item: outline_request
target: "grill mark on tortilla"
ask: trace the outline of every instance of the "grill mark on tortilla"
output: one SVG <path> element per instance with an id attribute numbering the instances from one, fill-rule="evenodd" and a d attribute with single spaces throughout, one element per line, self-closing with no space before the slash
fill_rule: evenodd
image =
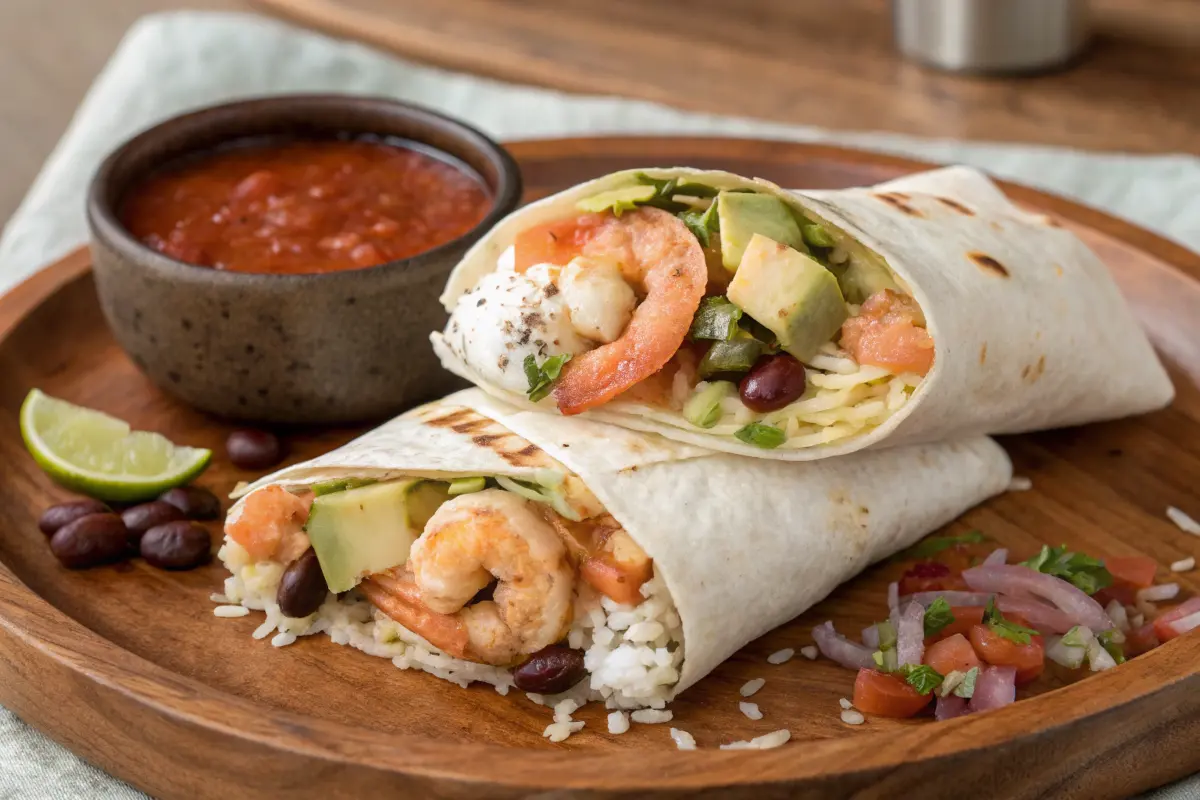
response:
<path id="1" fill-rule="evenodd" d="M 982 365 L 986 363 L 987 353 L 988 347 L 986 341 L 982 346 L 980 353 L 979 363 Z"/>
<path id="2" fill-rule="evenodd" d="M 917 217 L 923 217 L 923 214 L 907 202 L 912 198 L 905 194 L 896 192 L 873 193 L 873 195 L 879 199 L 906 214 Z"/>
<path id="3" fill-rule="evenodd" d="M 976 214 L 973 210 L 953 199 L 935 195 L 934 199 L 953 210 L 961 214 L 968 216 L 973 216 Z"/>
<path id="4" fill-rule="evenodd" d="M 493 421 L 467 408 L 456 408 L 443 415 L 427 418 L 426 423 L 436 427 L 449 428 L 457 433 L 468 435 L 475 433 L 495 424 Z"/>
<path id="5" fill-rule="evenodd" d="M 1009 272 L 998 260 L 986 254 L 976 251 L 970 251 L 966 255 L 983 269 L 989 271 L 1002 277 L 1009 277 Z"/>
<path id="6" fill-rule="evenodd" d="M 504 428 L 498 423 L 468 408 L 459 407 L 445 410 L 439 409 L 437 415 L 425 418 L 426 423 L 435 427 L 447 428 L 461 434 L 471 436 L 474 445 L 490 450 L 513 466 L 522 467 L 540 466 L 553 467 L 558 466 L 541 448 Z"/>

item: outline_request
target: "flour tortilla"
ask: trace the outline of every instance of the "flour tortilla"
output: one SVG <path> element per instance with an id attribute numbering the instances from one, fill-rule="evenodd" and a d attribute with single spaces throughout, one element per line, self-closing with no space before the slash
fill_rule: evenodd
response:
<path id="1" fill-rule="evenodd" d="M 583 184 L 514 212 L 474 246 L 452 273 L 441 300 L 448 310 L 489 271 L 521 230 L 573 214 L 578 200 L 632 182 L 639 171 L 656 178 L 684 178 L 722 188 L 745 188 L 775 195 L 806 215 L 849 236 L 881 255 L 923 309 L 936 349 L 935 364 L 906 404 L 874 429 L 824 445 L 766 450 L 690 425 L 679 412 L 618 399 L 585 414 L 592 418 L 725 452 L 767 459 L 804 461 L 845 454 L 873 446 L 948 440 L 986 434 L 1016 433 L 1122 417 L 1165 407 L 1175 394 L 1166 372 L 1102 262 L 1074 235 L 1043 217 L 1017 209 L 985 175 L 971 168 L 953 167 L 921 173 L 872 187 L 830 191 L 787 192 L 769 183 L 720 172 L 685 168 L 629 170 Z M 431 339 L 444 366 L 507 402 L 532 409 L 526 398 L 490 386 L 435 333 Z M 554 413 L 551 399 L 536 407 Z"/>
<path id="2" fill-rule="evenodd" d="M 870 564 L 896 552 L 980 502 L 1006 489 L 1012 469 L 1004 450 L 987 438 L 893 449 L 811 464 L 793 464 L 735 457 L 591 421 L 514 409 L 473 388 L 414 410 L 331 453 L 266 477 L 242 491 L 242 495 L 272 483 L 293 487 L 336 478 L 410 476 L 444 479 L 483 475 L 533 479 L 548 470 L 575 473 L 653 559 L 683 620 L 685 659 L 676 694 L 694 683 L 748 642 L 803 612 Z"/>

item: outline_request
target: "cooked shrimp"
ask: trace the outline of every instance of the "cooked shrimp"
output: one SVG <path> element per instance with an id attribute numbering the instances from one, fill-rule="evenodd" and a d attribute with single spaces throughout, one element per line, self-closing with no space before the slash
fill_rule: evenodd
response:
<path id="1" fill-rule="evenodd" d="M 557 283 L 568 309 L 571 324 L 577 333 L 595 342 L 610 343 L 620 338 L 631 318 L 638 301 L 634 292 L 623 277 L 616 261 L 580 257 L 575 259 L 562 271 Z"/>
<path id="2" fill-rule="evenodd" d="M 226 522 L 225 533 L 244 548 L 254 560 L 275 560 L 285 563 L 291 563 L 308 549 L 310 542 L 303 528 L 307 520 L 314 497 L 311 492 L 294 494 L 277 485 L 272 485 L 246 496 L 239 517 Z"/>
<path id="3" fill-rule="evenodd" d="M 847 320 L 841 328 L 841 346 L 851 354 L 858 363 L 880 367 L 897 373 L 910 372 L 925 376 L 932 366 L 935 353 L 934 341 L 924 326 L 923 314 L 912 297 L 888 289 L 871 295 L 862 306 L 858 315 Z"/>
<path id="4" fill-rule="evenodd" d="M 516 269 L 521 272 L 533 263 L 567 263 L 576 255 L 617 260 L 627 283 L 642 290 L 645 295 L 619 339 L 574 357 L 567 365 L 554 393 L 560 412 L 570 416 L 602 404 L 661 369 L 682 345 L 705 290 L 708 274 L 704 253 L 696 239 L 679 219 L 660 209 L 643 207 L 618 217 L 611 214 L 592 214 L 528 230 L 515 240 Z"/>
<path id="5" fill-rule="evenodd" d="M 421 537 L 413 545 L 405 573 L 371 577 L 362 586 L 369 599 L 384 612 L 452 656 L 495 665 L 510 665 L 523 656 L 562 639 L 572 616 L 574 574 L 564 546 L 555 531 L 525 499 L 503 490 L 487 490 L 455 498 L 443 504 L 428 522 Z M 495 579 L 497 583 L 492 600 L 470 604 L 475 595 Z"/>

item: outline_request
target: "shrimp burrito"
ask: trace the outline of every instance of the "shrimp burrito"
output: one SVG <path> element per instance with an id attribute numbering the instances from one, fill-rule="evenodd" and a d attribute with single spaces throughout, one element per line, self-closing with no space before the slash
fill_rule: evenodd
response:
<path id="1" fill-rule="evenodd" d="M 782 460 L 806 460 L 848 453 L 882 441 L 892 445 L 1073 425 L 1164 407 L 1174 394 L 1170 381 L 1104 265 L 1073 233 L 1016 207 L 982 173 L 959 167 L 923 173 L 869 188 L 794 193 L 728 173 L 678 168 L 619 172 L 572 188 L 513 213 L 471 249 L 452 273 L 442 299 L 451 317 L 432 341 L 445 367 L 510 403 L 565 415 L 578 414 L 726 452 Z"/>
<path id="2" fill-rule="evenodd" d="M 318 631 L 404 668 L 420 669 L 465 686 L 474 681 L 541 694 L 603 701 L 613 708 L 659 708 L 749 641 L 803 612 L 845 580 L 1007 487 L 1012 467 L 1000 446 L 986 438 L 892 449 L 811 464 L 745 459 L 587 420 L 516 410 L 472 388 L 411 411 L 333 452 L 270 475 L 247 487 L 228 515 L 220 557 L 229 570 L 218 616 L 244 615 L 247 609 L 266 611 L 266 618 L 254 635 L 280 645 Z"/>

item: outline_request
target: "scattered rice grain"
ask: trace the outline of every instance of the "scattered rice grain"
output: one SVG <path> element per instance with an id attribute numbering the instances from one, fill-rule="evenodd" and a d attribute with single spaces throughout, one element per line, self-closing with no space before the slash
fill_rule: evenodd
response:
<path id="1" fill-rule="evenodd" d="M 220 593 L 214 593 L 210 595 L 210 601 L 220 604 L 228 604 L 232 602 L 231 599 L 224 594 Z"/>
<path id="2" fill-rule="evenodd" d="M 762 688 L 765 683 L 765 679 L 757 678 L 747 682 L 741 687 L 740 691 L 741 697 L 748 697 L 752 696 Z"/>
<path id="3" fill-rule="evenodd" d="M 568 737 L 582 729 L 585 725 L 585 721 L 571 721 L 569 722 L 555 722 L 550 724 L 543 732 L 544 737 L 555 743 L 565 741 Z"/>
<path id="4" fill-rule="evenodd" d="M 844 723 L 851 725 L 860 725 L 865 722 L 865 718 L 861 712 L 853 709 L 848 709 L 841 712 L 841 718 Z"/>
<path id="5" fill-rule="evenodd" d="M 222 618 L 234 618 L 247 616 L 250 613 L 248 609 L 242 606 L 226 605 L 221 605 L 213 609 L 214 616 Z"/>
<path id="6" fill-rule="evenodd" d="M 1140 601 L 1148 601 L 1155 602 L 1174 599 L 1178 594 L 1180 586 L 1175 583 L 1168 583 L 1148 587 L 1138 590 L 1135 597 Z"/>
<path id="7" fill-rule="evenodd" d="M 629 730 L 630 726 L 629 716 L 625 713 L 620 711 L 616 711 L 611 713 L 607 716 L 608 732 L 615 735 L 623 734 Z"/>
<path id="8" fill-rule="evenodd" d="M 739 702 L 739 710 L 748 718 L 752 720 L 761 720 L 763 715 L 757 704 L 746 702 Z"/>
<path id="9" fill-rule="evenodd" d="M 1185 532 L 1193 535 L 1200 536 L 1200 523 L 1185 512 L 1180 509 L 1173 506 L 1169 506 L 1166 511 L 1167 517 L 1178 527 Z"/>
<path id="10" fill-rule="evenodd" d="M 719 749 L 726 750 L 759 749 L 770 749 L 778 747 L 790 740 L 790 730 L 782 729 L 747 741 L 736 741 L 729 744 L 722 744 Z"/>
<path id="11" fill-rule="evenodd" d="M 1189 557 L 1172 563 L 1170 566 L 1171 571 L 1176 573 L 1192 571 L 1196 565 L 1196 559 L 1193 557 Z"/>
<path id="12" fill-rule="evenodd" d="M 849 710 L 853 708 L 851 701 L 844 697 L 839 699 L 839 704 L 843 710 Z"/>
<path id="13" fill-rule="evenodd" d="M 697 750 L 694 737 L 689 732 L 674 728 L 670 728 L 670 735 L 678 750 Z"/>
<path id="14" fill-rule="evenodd" d="M 779 665 L 785 663 L 793 658 L 795 650 L 791 648 L 786 648 L 775 652 L 768 656 L 767 661 L 774 665 Z"/>
<path id="15" fill-rule="evenodd" d="M 297 638 L 294 633 L 286 632 L 284 633 L 280 633 L 271 639 L 271 645 L 277 648 L 287 646 L 293 644 Z"/>
<path id="16" fill-rule="evenodd" d="M 631 716 L 633 721 L 642 724 L 656 724 L 668 722 L 673 719 L 673 712 L 668 710 L 640 709 L 632 712 Z"/>
<path id="17" fill-rule="evenodd" d="M 806 658 L 810 660 L 816 660 L 819 654 L 819 651 L 817 647 L 813 645 L 801 647 L 799 652 Z"/>
<path id="18" fill-rule="evenodd" d="M 1030 478 L 1022 476 L 1014 476 L 1011 480 L 1007 490 L 1012 491 L 1027 491 L 1031 489 L 1033 485 Z"/>

